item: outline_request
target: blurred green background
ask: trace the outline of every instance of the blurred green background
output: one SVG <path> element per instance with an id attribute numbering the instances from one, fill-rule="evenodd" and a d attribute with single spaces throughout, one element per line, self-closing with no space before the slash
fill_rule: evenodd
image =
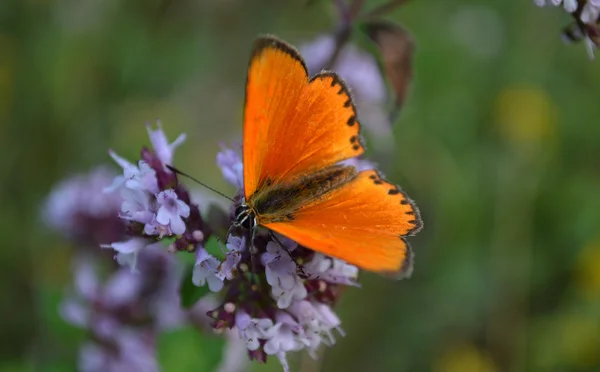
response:
<path id="1" fill-rule="evenodd" d="M 414 85 L 403 112 L 393 128 L 396 145 L 394 152 L 378 152 L 376 141 L 369 141 L 370 154 L 382 165 L 388 178 L 402 185 L 422 210 L 425 228 L 410 241 L 417 256 L 412 279 L 395 282 L 372 274 L 362 274 L 362 289 L 348 289 L 338 307 L 346 335 L 315 364 L 303 357 L 293 366 L 303 371 L 596 371 L 600 369 L 600 130 L 600 65 L 589 60 L 582 45 L 564 45 L 558 36 L 571 19 L 558 8 L 537 8 L 531 1 L 463 0 L 415 0 L 386 16 L 408 27 L 417 41 Z M 221 141 L 230 144 L 241 140 L 241 119 L 247 59 L 255 35 L 270 32 L 296 45 L 336 29 L 336 13 L 328 0 L 319 0 L 308 8 L 305 1 L 177 0 L 5 0 L 0 3 L 0 167 L 2 174 L 0 287 L 4 296 L 0 310 L 0 371 L 75 371 L 76 352 L 85 333 L 63 322 L 56 308 L 71 279 L 70 261 L 72 249 L 60 237 L 43 228 L 39 216 L 42 201 L 54 183 L 75 172 L 83 172 L 100 163 L 110 163 L 106 150 L 112 148 L 130 159 L 137 159 L 140 147 L 148 143 L 144 122 L 160 118 L 170 139 L 185 131 L 189 140 L 176 152 L 176 166 L 229 193 L 235 192 L 222 179 L 214 160 Z M 161 337 L 159 357 L 164 371 L 205 371 L 220 352 L 207 336 L 185 329 Z M 267 366 L 252 365 L 255 371 L 277 371 L 281 368 L 274 357 Z M 367 39 L 357 32 L 352 41 L 370 50 Z M 367 0 L 367 9 L 382 2 Z"/>

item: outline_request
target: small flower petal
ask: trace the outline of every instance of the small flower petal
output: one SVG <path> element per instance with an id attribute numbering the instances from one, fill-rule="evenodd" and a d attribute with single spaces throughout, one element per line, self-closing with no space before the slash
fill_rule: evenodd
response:
<path id="1" fill-rule="evenodd" d="M 213 292 L 217 292 L 221 290 L 224 284 L 217 276 L 218 269 L 220 262 L 201 247 L 197 249 L 196 263 L 193 270 L 192 282 L 197 286 L 203 286 L 208 282 L 209 289 Z"/>
<path id="2" fill-rule="evenodd" d="M 222 145 L 221 144 L 222 151 L 217 154 L 217 164 L 221 171 L 226 181 L 232 185 L 240 189 L 243 187 L 243 164 L 240 155 L 236 151 L 229 149 Z"/>
<path id="3" fill-rule="evenodd" d="M 157 129 L 153 130 L 149 124 L 146 125 L 148 134 L 153 148 L 155 153 L 157 157 L 163 165 L 171 165 L 175 149 L 181 145 L 185 141 L 186 137 L 185 133 L 179 135 L 176 140 L 169 144 L 166 135 L 162 129 L 162 125 L 160 121 L 157 121 Z"/>

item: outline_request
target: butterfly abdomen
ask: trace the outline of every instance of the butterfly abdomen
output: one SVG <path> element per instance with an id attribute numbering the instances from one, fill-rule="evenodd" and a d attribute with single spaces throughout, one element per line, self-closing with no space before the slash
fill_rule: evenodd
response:
<path id="1" fill-rule="evenodd" d="M 267 223 L 288 221 L 293 219 L 293 215 L 298 209 L 324 197 L 329 193 L 354 179 L 357 174 L 356 168 L 349 166 L 344 166 L 336 165 L 297 179 L 291 182 L 281 183 L 272 182 L 259 189 L 248 201 L 248 205 L 255 211 L 259 224 Z"/>

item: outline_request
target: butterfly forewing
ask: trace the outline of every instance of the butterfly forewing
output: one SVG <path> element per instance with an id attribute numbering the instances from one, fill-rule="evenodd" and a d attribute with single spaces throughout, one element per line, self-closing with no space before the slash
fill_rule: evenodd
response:
<path id="1" fill-rule="evenodd" d="M 325 72 L 310 79 L 302 58 L 294 48 L 283 42 L 271 37 L 258 38 L 255 44 L 249 66 L 246 91 L 246 102 L 244 116 L 244 138 L 243 147 L 245 196 L 247 200 L 268 182 L 272 184 L 292 182 L 301 177 L 324 169 L 346 159 L 362 154 L 364 150 L 359 133 L 359 126 L 355 108 L 346 85 L 336 74 Z"/>

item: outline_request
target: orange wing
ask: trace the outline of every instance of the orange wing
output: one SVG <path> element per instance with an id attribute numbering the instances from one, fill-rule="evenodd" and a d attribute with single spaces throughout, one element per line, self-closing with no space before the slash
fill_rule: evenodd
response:
<path id="1" fill-rule="evenodd" d="M 294 214 L 292 221 L 267 224 L 265 226 L 309 248 L 327 255 L 339 258 L 366 270 L 387 273 L 398 273 L 402 277 L 410 275 L 412 267 L 412 253 L 410 247 L 402 237 L 417 233 L 422 225 L 417 207 L 412 202 L 399 188 L 383 180 L 374 169 L 360 172 L 356 179 L 327 195 L 324 200 L 320 200 L 304 207 Z"/>
<path id="2" fill-rule="evenodd" d="M 247 76 L 243 148 L 245 194 L 246 200 L 267 182 L 276 183 L 292 180 L 299 175 L 322 169 L 343 160 L 362 154 L 364 150 L 359 133 L 359 124 L 356 117 L 356 111 L 347 87 L 335 73 L 323 72 L 310 79 L 303 59 L 293 47 L 273 37 L 261 37 L 255 43 Z"/>

